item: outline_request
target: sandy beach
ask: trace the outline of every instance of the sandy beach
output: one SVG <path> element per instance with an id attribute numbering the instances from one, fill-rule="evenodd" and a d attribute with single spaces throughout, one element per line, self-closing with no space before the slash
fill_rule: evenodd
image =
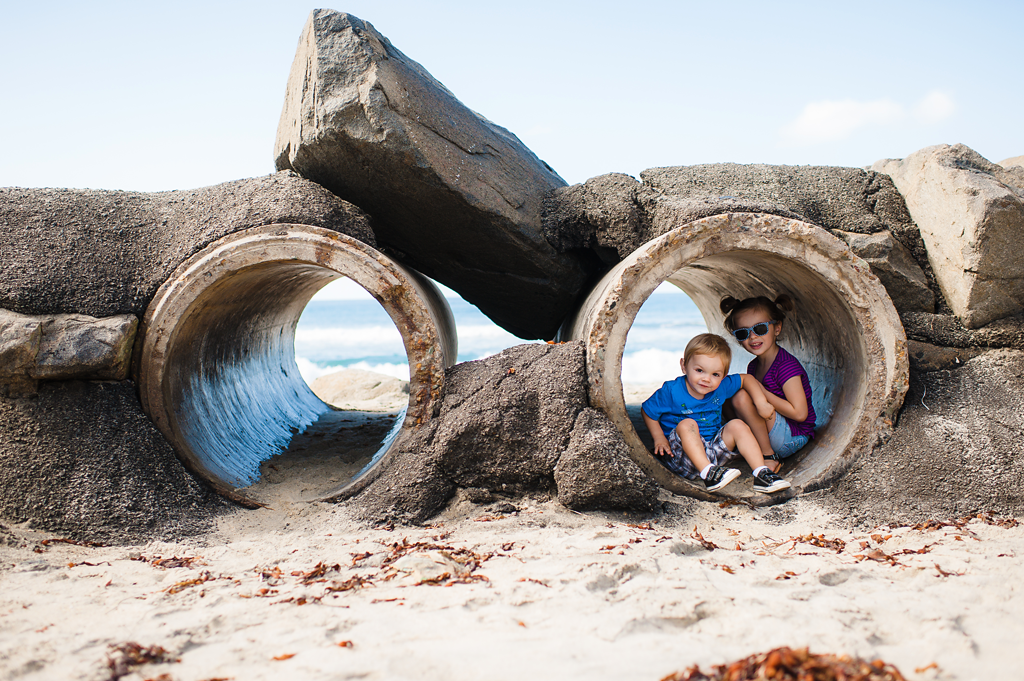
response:
<path id="1" fill-rule="evenodd" d="M 705 669 L 783 645 L 887 661 L 910 679 L 1014 679 L 1024 663 L 1021 581 L 1024 527 L 990 518 L 896 528 L 849 528 L 807 497 L 768 509 L 700 502 L 663 493 L 664 512 L 648 518 L 571 512 L 548 498 L 471 500 L 463 493 L 428 527 L 374 527 L 355 521 L 345 505 L 276 502 L 272 508 L 226 512 L 211 533 L 185 541 L 128 546 L 81 546 L 23 527 L 8 527 L 0 554 L 0 626 L 5 644 L 0 655 L 0 676 L 14 679 L 152 679 L 189 681 L 215 679 L 658 679 L 697 663 Z M 129 642 L 148 649 L 126 658 Z M 129 665 L 159 651 L 155 662 Z"/>

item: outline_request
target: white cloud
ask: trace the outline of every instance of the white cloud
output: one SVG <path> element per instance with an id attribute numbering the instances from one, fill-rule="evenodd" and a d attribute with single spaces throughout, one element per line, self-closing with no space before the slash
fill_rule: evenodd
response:
<path id="1" fill-rule="evenodd" d="M 903 106 L 891 100 L 884 99 L 864 102 L 852 100 L 811 102 L 807 104 L 794 122 L 783 128 L 782 134 L 791 141 L 801 144 L 809 144 L 840 140 L 848 137 L 858 129 L 873 125 L 887 125 L 898 122 L 906 116 Z"/>
<path id="2" fill-rule="evenodd" d="M 950 117 L 955 111 L 956 105 L 952 98 L 946 93 L 941 91 L 936 90 L 927 94 L 914 108 L 914 116 L 920 121 L 926 123 L 937 123 Z"/>
<path id="3" fill-rule="evenodd" d="M 901 103 L 888 99 L 868 101 L 846 100 L 809 102 L 796 119 L 781 130 L 783 137 L 791 143 L 804 145 L 843 140 L 862 128 L 891 126 L 911 120 L 919 123 L 932 124 L 943 121 L 954 113 L 956 105 L 952 97 L 946 92 L 933 90 L 909 109 Z"/>

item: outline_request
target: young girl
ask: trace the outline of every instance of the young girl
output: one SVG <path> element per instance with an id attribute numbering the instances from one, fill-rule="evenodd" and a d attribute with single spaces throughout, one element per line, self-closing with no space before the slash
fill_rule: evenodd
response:
<path id="1" fill-rule="evenodd" d="M 813 438 L 816 418 L 811 399 L 811 386 L 806 372 L 798 360 L 777 344 L 777 338 L 781 335 L 786 312 L 794 309 L 791 297 L 783 293 L 774 301 L 762 296 L 740 300 L 730 297 L 723 298 L 720 307 L 726 317 L 725 326 L 736 338 L 743 348 L 755 356 L 746 370 L 758 380 L 768 401 L 777 411 L 768 420 L 760 417 L 748 393 L 742 390 L 733 397 L 732 404 L 738 417 L 747 423 L 765 454 L 766 463 L 774 473 L 781 467 L 781 460 L 795 453 Z"/>

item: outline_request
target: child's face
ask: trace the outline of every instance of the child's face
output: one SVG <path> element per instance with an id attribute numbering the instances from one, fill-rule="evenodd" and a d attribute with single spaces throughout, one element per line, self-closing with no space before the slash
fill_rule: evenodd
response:
<path id="1" fill-rule="evenodd" d="M 726 374 L 724 362 L 720 356 L 695 354 L 690 357 L 689 362 L 684 363 L 681 358 L 680 363 L 688 390 L 692 396 L 701 399 L 718 387 Z"/>
<path id="2" fill-rule="evenodd" d="M 767 333 L 762 336 L 758 336 L 751 332 L 745 340 L 740 342 L 742 347 L 755 356 L 760 356 L 775 346 L 777 338 L 781 329 L 781 324 L 777 323 L 768 325 Z M 737 328 L 749 328 L 761 323 L 772 321 L 766 311 L 755 308 L 737 314 L 734 320 Z"/>

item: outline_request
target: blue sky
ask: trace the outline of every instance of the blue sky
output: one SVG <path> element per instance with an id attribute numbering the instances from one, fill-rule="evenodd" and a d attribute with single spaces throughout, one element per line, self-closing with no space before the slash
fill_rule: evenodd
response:
<path id="1" fill-rule="evenodd" d="M 333 6 L 370 22 L 408 56 L 420 62 L 470 107 L 513 132 L 572 184 L 612 170 L 636 175 L 647 167 L 722 162 L 865 166 L 881 158 L 902 156 L 931 144 L 964 142 L 994 162 L 1024 153 L 1024 90 L 1021 86 L 1023 2 L 731 2 L 636 2 L 627 9 L 619 2 L 396 2 L 359 0 Z M 185 2 L 174 3 L 102 2 L 5 3 L 0 33 L 1 131 L 0 186 L 79 187 L 152 191 L 190 188 L 273 172 L 273 140 L 297 40 L 313 4 L 306 2 Z"/>

